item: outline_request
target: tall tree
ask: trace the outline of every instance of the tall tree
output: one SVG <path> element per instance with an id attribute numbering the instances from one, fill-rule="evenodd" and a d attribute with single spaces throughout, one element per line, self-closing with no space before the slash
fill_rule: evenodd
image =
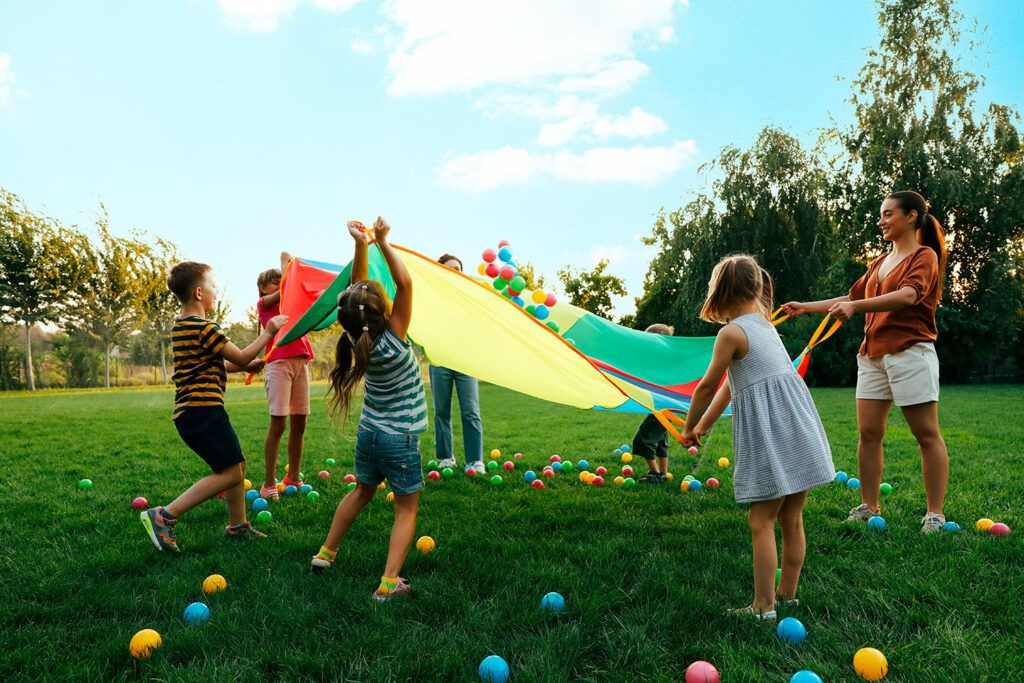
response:
<path id="1" fill-rule="evenodd" d="M 67 313 L 72 299 L 86 278 L 90 252 L 87 240 L 80 234 L 60 227 L 55 221 L 32 213 L 16 195 L 0 188 L 0 318 L 24 326 L 24 369 L 27 389 L 35 390 L 35 378 L 32 355 L 31 331 L 32 325 L 58 322 Z"/>
<path id="2" fill-rule="evenodd" d="M 176 248 L 173 244 L 158 237 L 151 251 L 150 262 L 146 270 L 151 280 L 143 286 L 148 293 L 143 300 L 142 309 L 145 318 L 143 333 L 154 342 L 154 346 L 158 347 L 163 383 L 167 384 L 169 380 L 167 360 L 168 355 L 167 348 L 175 317 L 179 309 L 179 303 L 174 295 L 167 289 L 166 277 L 172 267 L 178 260 Z"/>
<path id="3" fill-rule="evenodd" d="M 590 271 L 581 270 L 577 272 L 568 266 L 557 272 L 570 303 L 602 317 L 610 318 L 612 307 L 612 295 L 623 296 L 627 294 L 623 279 L 605 272 L 609 264 L 608 259 L 601 259 L 595 268 Z"/>

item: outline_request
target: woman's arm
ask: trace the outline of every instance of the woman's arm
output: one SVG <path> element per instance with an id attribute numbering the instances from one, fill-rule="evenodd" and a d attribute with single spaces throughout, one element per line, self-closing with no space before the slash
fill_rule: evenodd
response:
<path id="1" fill-rule="evenodd" d="M 388 241 L 390 227 L 379 215 L 375 222 L 374 229 L 375 239 L 389 268 L 392 279 L 395 283 L 396 289 L 389 321 L 389 327 L 395 335 L 404 340 L 411 320 L 412 310 L 412 280 L 406 267 Z"/>
<path id="2" fill-rule="evenodd" d="M 850 301 L 849 295 L 832 298 L 832 299 L 809 302 L 798 302 L 792 301 L 785 303 L 782 307 L 787 316 L 795 318 L 807 313 L 812 313 L 822 314 L 830 311 L 831 308 L 838 304 Z"/>
<path id="3" fill-rule="evenodd" d="M 694 392 L 687 418 L 683 436 L 688 439 L 695 440 L 694 430 L 712 403 L 716 393 L 729 365 L 746 339 L 744 332 L 737 325 L 727 325 L 718 333 L 714 347 L 712 358 L 707 371 Z"/>
<path id="4" fill-rule="evenodd" d="M 843 321 L 848 320 L 858 313 L 870 313 L 894 311 L 909 307 L 914 304 L 918 296 L 917 290 L 910 286 L 904 286 L 900 290 L 879 296 L 859 300 L 836 303 L 827 311 L 838 320 Z"/>

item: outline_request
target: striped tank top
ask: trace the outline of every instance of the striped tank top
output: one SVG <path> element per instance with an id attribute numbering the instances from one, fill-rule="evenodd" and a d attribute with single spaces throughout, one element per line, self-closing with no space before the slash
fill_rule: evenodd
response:
<path id="1" fill-rule="evenodd" d="M 393 434 L 414 434 L 427 431 L 427 409 L 421 372 L 410 344 L 400 339 L 386 327 L 371 351 L 370 363 L 365 375 L 364 401 L 359 426 L 370 430 Z"/>
<path id="2" fill-rule="evenodd" d="M 223 406 L 226 381 L 226 372 L 220 352 L 229 341 L 217 323 L 195 316 L 176 319 L 171 332 L 172 359 L 174 368 L 173 379 L 175 386 L 175 405 L 172 419 L 177 419 L 186 409 L 196 407 Z"/>

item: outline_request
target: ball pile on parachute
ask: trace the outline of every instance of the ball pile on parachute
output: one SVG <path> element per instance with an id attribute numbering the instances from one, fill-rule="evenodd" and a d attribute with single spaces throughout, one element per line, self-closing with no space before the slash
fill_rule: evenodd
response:
<path id="1" fill-rule="evenodd" d="M 524 277 L 519 274 L 520 266 L 514 259 L 514 253 L 508 240 L 502 240 L 496 249 L 486 248 L 482 254 L 482 262 L 478 267 L 478 273 L 482 276 L 490 279 L 492 287 L 536 319 L 543 322 L 549 318 L 551 310 L 557 303 L 555 294 L 538 289 L 529 294 L 529 301 L 523 296 L 526 291 L 526 282 Z M 558 323 L 552 320 L 544 323 L 557 334 L 560 330 Z"/>

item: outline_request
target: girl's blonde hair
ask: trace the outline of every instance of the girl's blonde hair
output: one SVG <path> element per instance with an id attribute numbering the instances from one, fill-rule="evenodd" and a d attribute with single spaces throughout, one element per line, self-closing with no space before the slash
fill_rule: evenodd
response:
<path id="1" fill-rule="evenodd" d="M 700 313 L 700 319 L 721 324 L 729 322 L 728 314 L 740 306 L 752 300 L 756 301 L 758 310 L 766 319 L 770 319 L 773 296 L 773 283 L 769 274 L 759 265 L 754 257 L 746 254 L 734 254 L 722 258 L 713 270 L 709 286 L 709 291 Z"/>
<path id="2" fill-rule="evenodd" d="M 362 281 L 353 284 L 338 296 L 337 320 L 343 329 L 336 346 L 334 365 L 329 375 L 328 404 L 330 416 L 348 418 L 353 393 L 369 367 L 371 352 L 376 341 L 387 327 L 391 309 L 391 303 L 381 285 L 373 281 Z"/>

